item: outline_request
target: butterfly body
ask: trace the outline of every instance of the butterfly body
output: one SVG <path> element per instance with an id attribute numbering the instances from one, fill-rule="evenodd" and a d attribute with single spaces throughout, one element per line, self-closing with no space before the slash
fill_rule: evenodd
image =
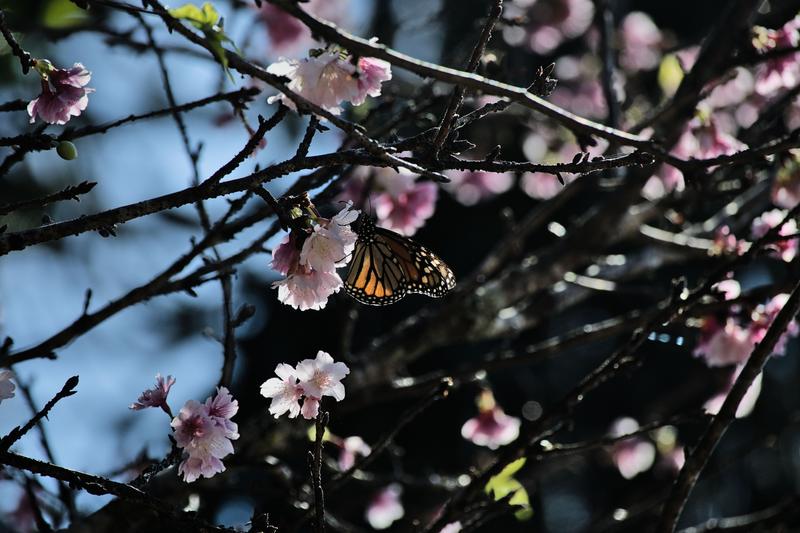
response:
<path id="1" fill-rule="evenodd" d="M 386 229 L 375 226 L 373 221 L 366 217 L 361 220 L 350 268 L 344 282 L 346 292 L 359 302 L 369 305 L 386 305 L 396 302 L 409 293 L 415 293 L 440 298 L 455 287 L 455 276 L 449 267 L 431 251 L 413 240 Z"/>

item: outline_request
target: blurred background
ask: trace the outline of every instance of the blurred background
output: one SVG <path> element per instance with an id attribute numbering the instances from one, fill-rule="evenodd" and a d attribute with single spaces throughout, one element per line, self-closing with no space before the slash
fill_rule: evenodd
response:
<path id="1" fill-rule="evenodd" d="M 169 399 L 175 412 L 187 399 L 201 400 L 212 392 L 222 366 L 220 285 L 208 282 L 191 295 L 174 293 L 125 310 L 57 352 L 58 359 L 28 361 L 13 370 L 41 407 L 71 375 L 80 375 L 79 393 L 57 405 L 46 424 L 56 462 L 70 468 L 109 476 L 144 452 L 157 460 L 169 451 L 167 420 L 158 410 L 130 411 L 128 407 L 159 373 L 177 377 Z M 389 454 L 374 465 L 374 477 L 358 481 L 328 504 L 357 531 L 372 529 L 364 514 L 375 496 L 392 481 L 401 481 L 405 518 L 390 526 L 396 531 L 411 529 L 410 517 L 431 516 L 469 465 L 485 463 L 493 452 L 462 437 L 462 425 L 477 414 L 476 399 L 489 388 L 507 415 L 534 421 L 625 339 L 624 335 L 568 350 L 524 366 L 488 372 L 426 411 L 399 435 Z M 90 232 L 0 257 L 0 335 L 13 337 L 15 349 L 37 344 L 80 316 L 87 288 L 94 308 L 149 280 L 190 247 L 190 237 L 202 234 L 195 207 L 188 206 L 127 222 L 109 239 Z M 599 449 L 540 462 L 518 474 L 529 495 L 534 514 L 524 523 L 509 516 L 485 526 L 485 530 L 563 532 L 642 531 L 677 475 L 683 446 L 697 438 L 698 423 L 651 433 L 626 448 Z M 0 180 L 0 204 L 40 196 L 87 179 L 99 184 L 80 200 L 0 218 L 12 232 L 132 203 L 190 186 L 193 172 L 174 122 L 167 115 L 78 140 L 78 159 L 63 161 L 53 150 L 31 153 Z M 270 284 L 277 279 L 267 253 L 254 255 L 236 269 L 234 305 L 253 304 L 257 314 L 238 331 L 239 356 L 233 393 L 241 405 L 238 422 L 267 417 L 268 402 L 256 392 L 279 362 L 295 363 L 323 349 L 352 365 L 370 342 L 431 301 L 413 296 L 386 308 L 359 307 L 341 292 L 322 311 L 299 312 L 279 302 Z M 80 10 L 67 0 L 0 1 L 24 49 L 63 68 L 79 61 L 92 72 L 90 106 L 72 125 L 95 124 L 168 106 L 155 55 L 129 45 L 146 39 L 138 20 L 110 9 Z M 681 523 L 687 527 L 710 518 L 753 512 L 779 503 L 800 491 L 800 378 L 796 342 L 790 339 L 785 356 L 770 361 L 752 412 L 732 426 L 697 485 Z M 608 114 L 600 82 L 598 6 L 589 0 L 516 0 L 509 3 L 479 71 L 502 81 L 527 86 L 537 68 L 554 62 L 558 85 L 550 100 L 578 114 L 603 122 Z M 577 412 L 573 426 L 553 440 L 567 443 L 606 435 L 618 419 L 629 417 L 641 424 L 698 408 L 727 386 L 733 367 L 711 368 L 693 354 L 701 329 L 689 324 L 658 331 L 644 344 L 644 366 L 601 387 Z M 680 61 L 710 32 L 726 1 L 617 1 L 612 3 L 618 71 L 614 81 L 624 130 L 673 93 L 682 75 Z M 589 289 L 570 307 L 558 303 L 577 288 L 565 282 L 537 301 L 537 326 L 496 340 L 438 348 L 410 365 L 409 376 L 453 369 L 497 349 L 519 349 L 578 327 L 648 307 L 668 294 L 673 276 L 697 280 L 711 263 L 706 254 L 655 254 L 654 265 L 633 269 L 610 291 Z M 424 60 L 461 68 L 466 62 L 489 6 L 481 0 L 318 0 L 309 6 L 347 29 Z M 448 262 L 459 279 L 468 277 L 512 224 L 561 189 L 549 177 L 509 174 L 497 190 L 479 194 L 456 185 L 439 188 L 435 213 L 414 236 Z M 478 146 L 469 155 L 481 157 L 499 143 L 507 160 L 569 161 L 580 151 L 573 137 L 543 117 L 513 108 L 474 125 L 463 135 Z M 209 57 L 191 52 L 186 42 L 166 32 L 156 19 L 148 21 L 162 47 L 179 104 L 253 83 L 236 75 L 232 83 Z M 247 2 L 221 0 L 214 4 L 224 17 L 225 31 L 248 58 L 265 66 L 279 57 L 304 57 L 310 42 L 282 43 L 267 11 Z M 192 144 L 203 143 L 198 164 L 201 178 L 209 176 L 243 146 L 250 135 L 224 102 L 184 114 Z M 772 170 L 740 176 L 733 189 L 687 190 L 671 199 L 686 222 L 703 222 L 747 190 L 752 190 L 751 214 L 771 208 L 769 189 L 780 162 Z M 331 432 L 375 442 L 415 400 L 397 396 L 348 409 L 346 400 L 333 411 Z M 293 115 L 268 135 L 268 145 L 233 174 L 235 178 L 292 156 L 308 119 Z M 234 491 L 209 495 L 200 513 L 229 526 L 244 526 L 257 506 L 271 511 L 271 500 L 257 502 Z M 448 89 L 395 68 L 383 91 L 389 105 L 377 112 L 376 122 L 397 112 L 404 99 L 416 95 L 446 95 Z M 40 89 L 36 75 L 21 76 L 17 60 L 0 45 L 0 102 L 34 98 Z M 719 107 L 725 129 L 732 135 L 754 123 L 760 104 L 751 76 L 737 95 Z M 785 285 L 799 274 L 781 260 L 765 257 L 735 274 L 743 289 Z M 557 226 L 533 236 L 525 246 L 530 251 L 558 239 L 558 231 L 599 201 L 614 201 L 591 188 L 556 212 Z M 0 529 L 19 532 L 35 529 L 24 513 L 24 494 L 12 480 L 0 480 Z M 307 421 L 282 421 L 296 427 L 269 451 L 303 474 Z M 0 404 L 0 434 L 27 420 L 32 413 L 19 395 Z M 0 114 L 0 137 L 34 130 L 25 111 Z M 606 256 L 639 261 L 652 250 L 639 240 L 620 244 Z M 334 129 L 314 137 L 311 154 L 335 151 L 343 138 Z M 396 134 L 409 135 L 437 123 L 443 105 L 438 105 Z M 788 20 L 782 7 L 765 5 L 758 23 L 772 29 Z M 225 255 L 239 250 L 265 229 L 254 226 L 219 248 Z M 247 109 L 247 120 L 272 113 L 267 88 Z M 82 513 L 100 509 L 110 498 L 79 493 L 77 504 Z M 17 444 L 18 453 L 43 459 L 40 441 L 31 434 Z M 297 178 L 292 174 L 267 185 L 278 198 Z M 776 135 L 788 129 L 795 109 L 790 107 L 770 131 Z M 226 212 L 225 197 L 205 202 L 213 219 Z M 275 520 L 293 516 L 276 498 Z M 355 316 L 352 340 L 345 341 L 341 330 Z M 484 104 L 483 95 L 469 95 L 468 109 Z M 362 118 L 375 100 L 346 114 Z M 666 216 L 650 223 L 675 229 Z"/>

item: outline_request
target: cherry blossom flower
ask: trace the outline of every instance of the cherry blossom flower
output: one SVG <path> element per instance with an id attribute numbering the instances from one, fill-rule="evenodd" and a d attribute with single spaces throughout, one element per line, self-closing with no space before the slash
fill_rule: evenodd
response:
<path id="1" fill-rule="evenodd" d="M 172 418 L 172 413 L 167 402 L 167 397 L 176 380 L 170 375 L 165 378 L 160 373 L 155 376 L 156 382 L 155 386 L 142 392 L 137 401 L 128 407 L 133 410 L 141 410 L 150 407 L 156 407 L 160 408 Z"/>
<path id="2" fill-rule="evenodd" d="M 320 272 L 335 272 L 336 268 L 346 265 L 353 250 L 357 237 L 355 233 L 349 226 L 357 220 L 359 214 L 359 210 L 351 210 L 353 206 L 349 205 L 330 220 L 314 226 L 314 230 L 304 241 L 298 262 Z"/>
<path id="3" fill-rule="evenodd" d="M 306 359 L 302 361 L 294 368 L 286 364 L 279 364 L 274 372 L 279 376 L 268 380 L 261 385 L 261 395 L 272 399 L 269 412 L 277 418 L 288 411 L 291 419 L 301 414 L 307 419 L 315 418 L 319 411 L 319 404 L 322 396 L 333 396 L 338 402 L 345 398 L 345 389 L 341 381 L 351 370 L 343 363 L 334 361 L 329 353 L 319 350 L 315 359 Z M 301 408 L 300 403 L 301 398 L 303 402 Z"/>
<path id="4" fill-rule="evenodd" d="M 61 69 L 54 67 L 48 60 L 36 60 L 36 69 L 42 77 L 42 93 L 28 104 L 27 109 L 31 124 L 35 122 L 37 116 L 47 123 L 52 124 L 65 124 L 74 116 L 79 116 L 86 108 L 88 104 L 88 94 L 95 90 L 86 86 L 91 80 L 91 73 L 80 63 L 75 63 L 70 69 Z"/>
<path id="5" fill-rule="evenodd" d="M 639 436 L 635 436 L 615 443 L 611 451 L 611 458 L 622 476 L 626 479 L 631 479 L 648 470 L 653 466 L 656 456 L 656 448 L 651 442 Z M 619 419 L 613 423 L 610 432 L 611 437 L 619 437 L 639 430 L 639 423 L 633 418 L 626 417 Z"/>
<path id="6" fill-rule="evenodd" d="M 759 238 L 764 236 L 771 229 L 777 226 L 782 222 L 788 211 L 778 209 L 774 209 L 763 213 L 753 221 L 751 230 L 754 238 Z M 777 241 L 769 244 L 769 248 L 773 251 L 772 255 L 786 262 L 791 262 L 797 254 L 798 248 L 798 244 L 797 239 L 791 238 Z M 778 235 L 783 236 L 793 235 L 798 233 L 797 221 L 793 218 L 782 225 L 781 229 L 778 231 Z"/>
<path id="7" fill-rule="evenodd" d="M 750 414 L 754 408 L 760 394 L 762 386 L 762 374 L 759 374 L 753 381 L 740 402 L 735 414 L 735 418 L 745 418 Z M 706 412 L 713 415 L 717 415 L 741 371 L 744 365 L 738 365 L 728 381 L 723 391 L 715 395 L 706 402 L 703 407 Z"/>
<path id="8" fill-rule="evenodd" d="M 470 206 L 504 192 L 512 187 L 514 179 L 513 174 L 509 172 L 500 173 L 488 172 L 480 170 L 473 171 L 469 170 L 453 170 L 446 174 L 452 181 L 444 186 L 451 192 L 457 201 L 463 205 Z"/>
<path id="9" fill-rule="evenodd" d="M 743 252 L 745 243 L 737 239 L 735 235 L 731 231 L 729 226 L 723 225 L 716 230 L 714 238 L 714 245 L 709 251 L 710 255 L 734 254 L 739 254 Z"/>
<path id="10" fill-rule="evenodd" d="M 369 170 L 365 167 L 359 167 L 351 178 L 340 195 L 339 199 L 359 204 L 366 203 L 371 204 L 376 214 L 378 226 L 409 236 L 413 235 L 434 214 L 438 195 L 438 188 L 434 183 L 418 180 L 416 175 L 405 169 L 398 171 L 388 168 Z M 365 189 L 366 183 L 371 180 L 371 186 L 368 198 Z"/>
<path id="11" fill-rule="evenodd" d="M 520 18 L 529 21 L 527 25 L 509 25 L 504 27 L 503 36 L 507 43 L 513 46 L 520 45 L 525 45 L 536 53 L 544 55 L 552 52 L 564 41 L 575 38 L 581 35 L 590 27 L 594 14 L 594 4 L 589 0 L 513 0 L 504 6 L 504 14 L 508 19 Z"/>
<path id="12" fill-rule="evenodd" d="M 375 495 L 368 506 L 366 513 L 366 519 L 372 528 L 379 530 L 386 529 L 404 516 L 404 509 L 400 500 L 400 496 L 402 493 L 402 487 L 396 483 L 388 486 Z"/>
<path id="13" fill-rule="evenodd" d="M 294 231 L 285 237 L 273 252 L 272 268 L 288 277 L 273 283 L 273 287 L 278 289 L 278 300 L 301 311 L 324 308 L 329 297 L 340 290 L 343 284 L 335 268 L 346 265 L 349 261 L 357 236 L 349 226 L 358 218 L 359 212 L 349 204 L 331 219 L 319 217 L 311 233 L 307 234 L 302 231 Z M 299 247 L 297 243 L 304 239 Z"/>
<path id="14" fill-rule="evenodd" d="M 381 93 L 381 86 L 383 82 L 388 81 L 392 79 L 391 66 L 388 62 L 375 58 L 367 57 L 361 57 L 358 61 L 358 75 L 357 79 L 358 95 L 350 101 L 354 105 L 360 105 L 364 103 L 367 96 L 378 97 Z"/>
<path id="15" fill-rule="evenodd" d="M 438 187 L 432 182 L 414 180 L 414 176 L 401 169 L 401 173 L 395 173 L 395 179 L 389 179 L 386 173 L 381 173 L 376 181 L 380 181 L 384 191 L 373 197 L 372 203 L 380 226 L 410 237 L 424 225 L 425 221 L 433 215 L 438 194 Z"/>
<path id="16" fill-rule="evenodd" d="M 261 386 L 260 392 L 262 396 L 272 399 L 269 409 L 269 411 L 276 419 L 288 411 L 290 418 L 296 418 L 300 412 L 300 400 L 302 396 L 302 389 L 299 387 L 295 369 L 290 365 L 283 363 L 277 365 L 275 373 L 279 378 L 271 378 L 264 382 Z"/>
<path id="17" fill-rule="evenodd" d="M 730 155 L 746 148 L 747 146 L 722 130 L 714 116 L 696 116 L 686 128 L 670 153 L 675 156 L 681 158 L 709 159 L 724 155 Z M 681 191 L 685 188 L 684 177 L 680 171 L 670 165 L 662 165 L 654 176 L 645 186 L 643 193 L 648 199 L 656 199 L 674 190 Z"/>
<path id="18" fill-rule="evenodd" d="M 184 450 L 186 456 L 179 466 L 179 474 L 183 476 L 184 482 L 192 482 L 202 476 L 209 478 L 226 469 L 221 459 L 234 452 L 232 441 L 239 437 L 235 423 L 231 423 L 226 415 L 233 416 L 238 406 L 230 397 L 226 389 L 220 387 L 216 398 L 207 400 L 205 405 L 193 400 L 188 400 L 171 424 L 173 428 L 177 445 Z M 211 413 L 211 408 L 215 408 L 215 414 Z"/>
<path id="19" fill-rule="evenodd" d="M 280 243 L 273 251 L 273 257 L 271 267 L 278 272 L 284 275 L 288 275 L 299 263 L 300 255 L 300 249 L 297 245 L 293 233 L 289 233 L 282 239 Z"/>
<path id="20" fill-rule="evenodd" d="M 5 399 L 9 399 L 14 397 L 15 393 L 14 393 L 16 386 L 11 380 L 13 373 L 9 370 L 0 370 L 0 403 Z"/>
<path id="21" fill-rule="evenodd" d="M 727 279 L 717 283 L 712 286 L 712 289 L 723 295 L 724 300 L 732 300 L 738 298 L 741 293 L 741 287 L 739 282 L 734 279 Z"/>
<path id="22" fill-rule="evenodd" d="M 298 60 L 284 58 L 266 68 L 268 73 L 289 78 L 288 89 L 333 114 L 338 115 L 342 113 L 341 103 L 349 102 L 357 106 L 365 101 L 366 96 L 380 96 L 382 82 L 391 79 L 390 64 L 374 58 L 360 58 L 358 62 L 359 67 L 363 67 L 365 72 L 358 72 L 350 57 L 343 58 L 339 51 L 330 49 L 310 57 Z M 294 102 L 282 93 L 268 99 L 269 104 L 279 100 L 292 109 L 296 109 Z"/>
<path id="23" fill-rule="evenodd" d="M 770 95 L 783 88 L 790 89 L 797 85 L 800 80 L 800 53 L 789 53 L 766 61 L 758 67 L 755 89 L 757 93 L 765 96 Z M 762 53 L 770 50 L 796 47 L 800 41 L 800 16 L 793 19 L 777 30 L 770 30 L 760 27 L 756 28 L 756 36 L 753 43 L 757 50 Z"/>
<path id="24" fill-rule="evenodd" d="M 623 19 L 620 29 L 620 35 L 622 43 L 619 61 L 621 66 L 628 71 L 633 72 L 645 70 L 651 70 L 658 66 L 661 56 L 661 46 L 663 38 L 659 29 L 648 15 L 642 12 L 631 12 Z"/>
<path id="25" fill-rule="evenodd" d="M 490 390 L 483 390 L 478 399 L 479 414 L 474 418 L 467 420 L 461 429 L 461 433 L 464 438 L 480 446 L 485 446 L 491 449 L 496 449 L 513 441 L 519 436 L 520 419 L 505 414 L 497 404 Z"/>
<path id="26" fill-rule="evenodd" d="M 345 471 L 351 468 L 355 463 L 357 456 L 367 457 L 372 451 L 369 445 L 359 436 L 351 436 L 341 440 L 339 443 L 341 450 L 338 460 L 338 466 L 341 471 Z"/>
<path id="27" fill-rule="evenodd" d="M 351 372 L 345 363 L 335 362 L 329 353 L 319 350 L 315 359 L 306 359 L 297 364 L 296 373 L 299 380 L 299 385 L 305 396 L 320 399 L 324 396 L 330 396 L 339 402 L 345 398 L 345 387 L 340 381 Z"/>
<path id="28" fill-rule="evenodd" d="M 752 315 L 752 321 L 749 330 L 754 343 L 760 343 L 764 338 L 770 326 L 780 311 L 784 306 L 789 297 L 785 292 L 774 296 L 765 304 L 757 306 Z M 791 321 L 787 327 L 784 333 L 780 336 L 773 349 L 773 355 L 784 355 L 787 343 L 790 337 L 796 337 L 800 332 L 800 328 L 796 321 Z"/>
<path id="29" fill-rule="evenodd" d="M 520 180 L 520 186 L 527 195 L 535 199 L 542 200 L 550 199 L 560 193 L 564 187 L 558 179 L 556 175 L 540 172 L 524 172 Z M 576 176 L 569 174 L 561 174 L 566 184 L 574 180 Z"/>
<path id="30" fill-rule="evenodd" d="M 234 399 L 226 387 L 218 387 L 216 396 L 207 398 L 205 405 L 208 414 L 218 425 L 224 429 L 226 438 L 234 440 L 238 439 L 238 425 L 230 420 L 238 411 L 238 401 Z"/>
<path id="31" fill-rule="evenodd" d="M 695 356 L 703 357 L 708 367 L 716 367 L 740 364 L 747 360 L 755 347 L 755 343 L 750 331 L 737 324 L 732 318 L 728 318 L 724 324 L 720 324 L 712 316 L 704 320 L 700 341 L 693 352 Z"/>
<path id="32" fill-rule="evenodd" d="M 333 294 L 339 291 L 342 286 L 342 281 L 338 274 L 334 273 L 316 271 L 310 268 L 301 266 L 298 270 L 285 279 L 273 283 L 273 287 L 277 288 L 279 301 L 301 311 L 322 309 L 326 306 L 328 298 Z"/>
<path id="33" fill-rule="evenodd" d="M 298 19 L 270 3 L 264 3 L 260 15 L 266 26 L 271 45 L 271 51 L 276 55 L 293 55 L 311 47 L 315 42 L 309 29 Z M 348 18 L 348 0 L 311 0 L 304 3 L 302 7 L 304 11 L 331 22 L 342 28 L 348 29 L 350 25 Z"/>

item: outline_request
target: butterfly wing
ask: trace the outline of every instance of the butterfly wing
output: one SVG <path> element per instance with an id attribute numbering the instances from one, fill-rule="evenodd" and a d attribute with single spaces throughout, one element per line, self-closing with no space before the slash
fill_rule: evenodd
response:
<path id="1" fill-rule="evenodd" d="M 455 277 L 449 267 L 431 251 L 412 240 L 390 231 L 380 228 L 375 228 L 367 234 L 360 236 L 355 248 L 351 266 L 345 281 L 345 290 L 359 302 L 370 305 L 387 305 L 398 301 L 408 293 L 418 293 L 433 297 L 441 297 L 455 287 Z"/>

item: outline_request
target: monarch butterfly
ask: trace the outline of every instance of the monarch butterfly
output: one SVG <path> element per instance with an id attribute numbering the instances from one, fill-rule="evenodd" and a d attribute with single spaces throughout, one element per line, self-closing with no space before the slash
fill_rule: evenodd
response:
<path id="1" fill-rule="evenodd" d="M 408 293 L 416 293 L 438 298 L 444 295 L 455 287 L 455 277 L 452 271 L 440 258 L 423 246 L 408 238 L 386 229 L 378 227 L 369 217 L 362 216 L 357 232 L 358 237 L 354 249 L 350 268 L 346 277 L 344 285 L 347 293 L 362 304 L 379 306 L 391 304 L 401 299 Z"/>

